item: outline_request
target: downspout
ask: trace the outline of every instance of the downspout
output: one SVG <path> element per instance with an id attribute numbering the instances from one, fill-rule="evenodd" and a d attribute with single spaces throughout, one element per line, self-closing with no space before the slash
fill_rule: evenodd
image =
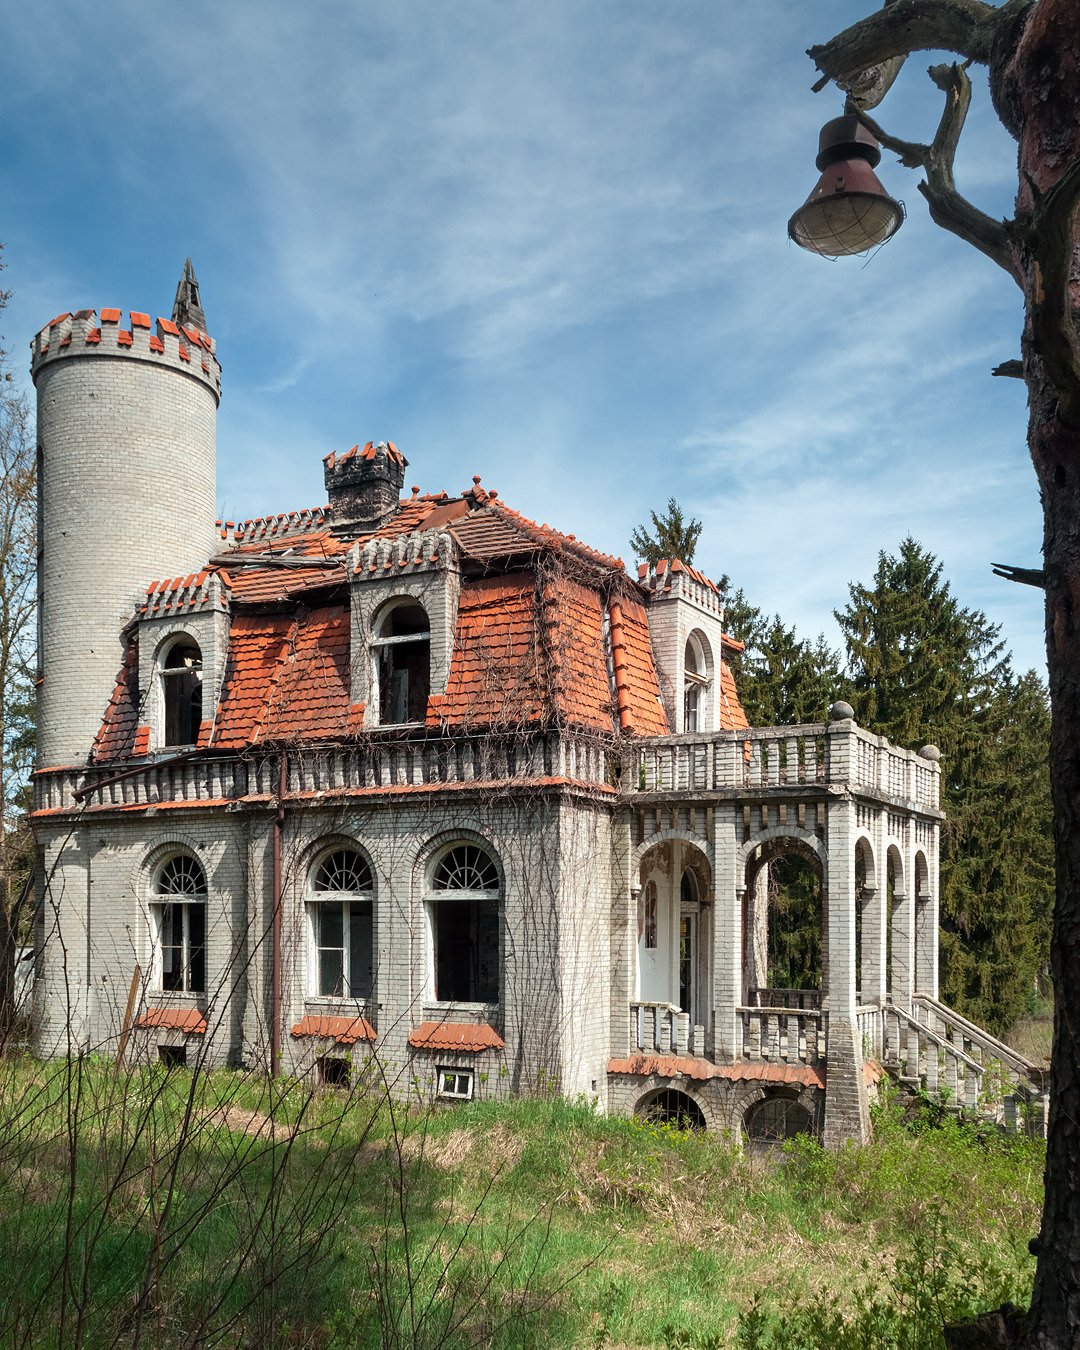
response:
<path id="1" fill-rule="evenodd" d="M 282 851 L 288 771 L 287 755 L 284 750 L 280 753 L 278 791 L 272 838 L 272 885 L 273 903 L 272 926 L 272 962 L 271 1015 L 272 1019 L 271 1076 L 276 1077 L 280 1071 L 281 1043 L 282 916 L 282 892 L 283 886 Z"/>
<path id="2" fill-rule="evenodd" d="M 613 600 L 609 607 L 613 671 L 620 731 L 631 730 L 632 718 L 630 707 L 621 604 Z"/>

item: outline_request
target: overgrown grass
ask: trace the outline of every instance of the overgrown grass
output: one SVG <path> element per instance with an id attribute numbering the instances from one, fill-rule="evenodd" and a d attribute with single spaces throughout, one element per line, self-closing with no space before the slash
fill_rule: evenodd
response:
<path id="1" fill-rule="evenodd" d="M 1026 1296 L 1033 1266 L 1025 1245 L 1037 1228 L 1043 1158 L 1041 1145 L 952 1120 L 903 1122 L 895 1109 L 880 1112 L 872 1146 L 829 1154 L 805 1139 L 770 1157 L 748 1156 L 729 1141 L 634 1121 L 599 1118 L 586 1108 L 555 1101 L 462 1105 L 446 1111 L 390 1109 L 374 1084 L 346 1095 L 235 1075 L 134 1068 L 117 1079 L 104 1064 L 41 1065 L 25 1059 L 0 1061 L 0 1344 L 27 1347 L 132 1345 L 301 1347 L 408 1346 L 678 1346 L 689 1350 L 836 1347 L 938 1347 L 942 1320 Z"/>

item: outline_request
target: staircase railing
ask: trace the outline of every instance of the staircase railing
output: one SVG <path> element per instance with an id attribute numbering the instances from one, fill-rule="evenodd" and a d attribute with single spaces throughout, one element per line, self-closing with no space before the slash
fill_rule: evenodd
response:
<path id="1" fill-rule="evenodd" d="M 972 1112 L 988 1115 L 1013 1128 L 1022 1128 L 1033 1134 L 1045 1134 L 1047 1102 L 1046 1076 L 1044 1071 L 971 1021 L 927 995 L 914 995 L 911 1013 L 890 1005 L 882 1009 L 883 1061 L 903 1082 L 919 1085 L 929 1094 Z"/>

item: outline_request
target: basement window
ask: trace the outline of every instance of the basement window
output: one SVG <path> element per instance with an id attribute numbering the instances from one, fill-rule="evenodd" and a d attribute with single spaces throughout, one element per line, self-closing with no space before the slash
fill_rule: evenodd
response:
<path id="1" fill-rule="evenodd" d="M 327 1056 L 317 1058 L 316 1065 L 319 1085 L 341 1089 L 349 1087 L 351 1077 L 349 1061 L 343 1057 Z"/>
<path id="2" fill-rule="evenodd" d="M 185 1046 L 165 1045 L 159 1045 L 158 1050 L 159 1062 L 168 1069 L 187 1067 L 187 1052 Z"/>
<path id="3" fill-rule="evenodd" d="M 376 626 L 376 635 L 372 643 L 380 726 L 422 722 L 426 719 L 430 680 L 430 626 L 428 617 L 422 606 L 412 600 L 393 603 L 383 614 Z"/>
<path id="4" fill-rule="evenodd" d="M 437 1072 L 438 1085 L 437 1094 L 439 1098 L 459 1100 L 472 1100 L 474 1090 L 474 1070 L 449 1067 L 438 1067 Z"/>

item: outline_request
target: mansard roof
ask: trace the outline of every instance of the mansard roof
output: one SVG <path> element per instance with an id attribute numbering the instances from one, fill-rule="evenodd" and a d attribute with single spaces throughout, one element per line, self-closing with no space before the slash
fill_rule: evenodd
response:
<path id="1" fill-rule="evenodd" d="M 334 741 L 363 732 L 365 705 L 351 701 L 349 584 L 438 563 L 440 548 L 455 550 L 462 579 L 446 689 L 428 698 L 427 728 L 445 732 L 557 725 L 609 734 L 664 735 L 670 730 L 650 639 L 647 600 L 650 587 L 628 578 L 621 561 L 508 507 L 478 480 L 462 495 L 412 493 L 380 527 L 355 539 L 334 532 L 329 509 L 318 507 L 238 522 L 219 522 L 221 549 L 199 574 L 150 582 L 136 618 L 178 620 L 210 610 L 228 616 L 228 650 L 215 716 L 201 727 L 199 747 L 236 751 L 259 744 Z M 138 688 L 137 625 L 131 627 L 126 657 L 91 755 L 96 763 L 146 753 L 149 737 Z M 721 663 L 723 726 L 747 726 L 730 671 Z"/>

